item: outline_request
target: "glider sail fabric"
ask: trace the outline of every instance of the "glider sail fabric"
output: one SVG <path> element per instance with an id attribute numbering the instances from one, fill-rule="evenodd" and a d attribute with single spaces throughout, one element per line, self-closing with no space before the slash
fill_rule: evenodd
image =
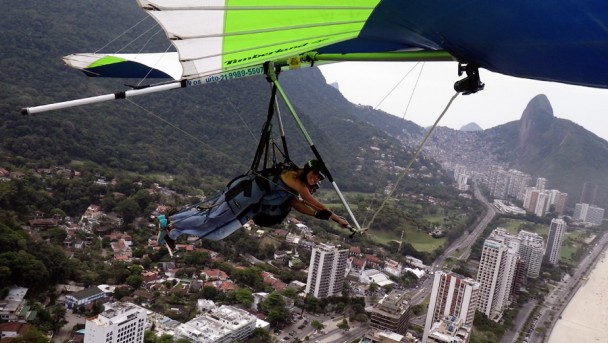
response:
<path id="1" fill-rule="evenodd" d="M 510 76 L 602 88 L 608 88 L 608 0 L 557 0 L 553 2 L 520 0 L 502 1 L 470 0 L 466 1 L 440 0 L 321 0 L 298 1 L 290 0 L 137 0 L 140 7 L 158 22 L 178 53 L 169 53 L 160 61 L 154 59 L 154 54 L 114 55 L 71 55 L 67 63 L 93 76 L 132 77 L 169 77 L 194 85 L 263 73 L 262 63 L 273 61 L 285 68 L 298 66 L 300 56 L 308 62 L 347 60 L 405 60 L 409 61 L 454 60 Z"/>
<path id="2" fill-rule="evenodd" d="M 267 61 L 292 57 L 325 46 L 349 40 L 357 37 L 379 0 L 360 0 L 354 1 L 332 0 L 310 0 L 306 1 L 274 0 L 253 1 L 249 0 L 214 0 L 210 1 L 190 0 L 138 0 L 140 7 L 148 12 L 163 28 L 167 36 L 177 49 L 183 69 L 182 79 L 191 79 L 237 70 L 246 76 L 263 73 L 262 64 Z"/>
<path id="3" fill-rule="evenodd" d="M 107 54 L 87 53 L 73 54 L 63 57 L 63 61 L 69 66 L 82 71 L 89 76 L 132 78 L 171 78 L 175 80 L 179 80 L 182 73 L 182 68 L 176 52 L 168 52 L 166 53 L 115 54 Z"/>

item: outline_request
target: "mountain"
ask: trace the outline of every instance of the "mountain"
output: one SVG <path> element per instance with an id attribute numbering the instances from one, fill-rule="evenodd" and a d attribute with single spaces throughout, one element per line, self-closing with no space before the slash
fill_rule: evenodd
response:
<path id="1" fill-rule="evenodd" d="M 540 177 L 548 178 L 549 183 L 548 187 L 569 193 L 568 202 L 572 207 L 578 201 L 584 182 L 591 182 L 599 185 L 597 204 L 606 207 L 608 203 L 608 182 L 605 177 L 608 167 L 608 142 L 571 121 L 555 117 L 548 98 L 543 94 L 533 97 L 523 112 L 520 120 L 507 123 L 487 130 L 472 132 L 464 132 L 443 128 L 438 128 L 425 151 L 435 158 L 449 165 L 458 163 L 467 165 L 471 171 L 483 172 L 491 164 L 499 164 L 507 168 L 513 168 L 530 174 L 533 178 Z"/>
<path id="2" fill-rule="evenodd" d="M 170 174 L 186 177 L 190 183 L 199 186 L 196 180 L 215 176 L 219 185 L 238 171 L 244 172 L 248 169 L 268 107 L 269 86 L 263 77 L 252 77 L 118 101 L 24 117 L 18 114 L 21 107 L 102 94 L 123 90 L 125 81 L 89 78 L 62 65 L 59 58 L 72 52 L 95 51 L 165 51 L 169 45 L 162 33 L 138 45 L 130 40 L 155 26 L 144 20 L 149 17 L 131 1 L 110 0 L 99 3 L 89 0 L 44 2 L 26 0 L 17 2 L 0 2 L 0 9 L 6 14 L 0 24 L 3 34 L 0 38 L 3 53 L 0 57 L 0 131 L 0 163 L 19 169 L 56 164 L 80 163 L 81 167 L 121 169 L 138 173 Z M 421 158 L 414 164 L 411 182 L 427 168 L 439 180 L 445 177 L 432 159 L 438 160 L 448 166 L 461 162 L 480 172 L 495 163 L 549 179 L 549 186 L 569 193 L 569 203 L 576 202 L 584 181 L 600 185 L 598 196 L 602 205 L 607 202 L 608 143 L 572 122 L 554 117 L 549 101 L 543 94 L 532 99 L 519 120 L 485 130 L 461 131 L 438 127 L 425 147 L 424 154 L 434 159 Z M 329 86 L 317 68 L 281 73 L 280 80 L 314 142 L 344 189 L 366 191 L 382 189 L 409 160 L 412 147 L 417 146 L 426 130 L 412 122 L 363 106 L 349 103 L 336 88 Z M 292 120 L 286 107 L 282 105 L 281 112 L 285 123 L 291 157 L 299 163 L 311 157 L 307 142 Z M 134 28 L 130 26 L 141 21 L 145 26 Z M 158 81 L 143 80 L 144 84 Z M 134 85 L 142 80 L 131 80 Z"/>
<path id="3" fill-rule="evenodd" d="M 200 186 L 201 178 L 216 178 L 221 185 L 226 179 L 247 171 L 256 148 L 259 132 L 266 117 L 270 92 L 269 84 L 264 77 L 251 77 L 134 98 L 28 116 L 18 115 L 21 107 L 111 93 L 125 89 L 125 80 L 88 78 L 81 73 L 61 65 L 61 57 L 75 52 L 94 51 L 166 51 L 169 44 L 162 33 L 137 43 L 130 40 L 144 32 L 158 30 L 145 13 L 132 1 L 111 0 L 98 3 L 89 0 L 77 1 L 59 0 L 50 4 L 26 0 L 14 4 L 0 3 L 5 18 L 0 24 L 3 34 L 0 38 L 3 53 L 0 57 L 0 112 L 2 136 L 0 140 L 0 163 L 6 168 L 23 170 L 34 167 L 75 164 L 80 168 L 123 170 L 143 174 L 165 174 L 181 176 L 194 186 Z M 317 67 L 282 73 L 279 78 L 309 135 L 343 189 L 370 192 L 384 189 L 411 157 L 411 151 L 390 135 L 361 118 L 380 116 L 381 112 L 351 104 L 334 88 L 328 85 Z M 299 164 L 313 156 L 307 141 L 292 119 L 286 106 L 281 103 L 281 112 L 292 159 Z M 444 180 L 446 176 L 434 161 L 422 158 L 414 164 L 411 179 L 430 170 L 437 180 Z M 144 27 L 130 27 L 139 22 L 145 23 Z M 142 80 L 128 80 L 129 84 L 136 84 Z M 143 79 L 144 84 L 160 81 Z"/>
<path id="4" fill-rule="evenodd" d="M 478 124 L 474 123 L 469 123 L 460 128 L 460 131 L 479 131 L 483 130 Z"/>

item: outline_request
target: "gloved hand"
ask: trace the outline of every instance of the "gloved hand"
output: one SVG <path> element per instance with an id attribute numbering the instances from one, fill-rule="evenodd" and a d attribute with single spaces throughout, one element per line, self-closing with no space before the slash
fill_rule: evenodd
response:
<path id="1" fill-rule="evenodd" d="M 324 220 L 328 220 L 331 216 L 333 214 L 331 211 L 327 210 L 323 209 L 325 210 L 320 210 L 315 212 L 314 217 L 318 219 Z"/>

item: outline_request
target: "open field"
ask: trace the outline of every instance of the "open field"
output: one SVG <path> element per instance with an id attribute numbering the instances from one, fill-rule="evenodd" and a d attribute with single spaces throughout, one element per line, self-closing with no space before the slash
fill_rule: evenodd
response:
<path id="1" fill-rule="evenodd" d="M 404 242 L 410 243 L 416 250 L 423 252 L 431 252 L 438 248 L 442 247 L 446 240 L 446 237 L 437 239 L 433 238 L 425 232 L 421 232 L 414 229 L 406 229 L 404 235 Z M 377 242 L 385 244 L 393 240 L 400 240 L 400 233 L 392 233 L 381 231 L 377 232 L 369 232 L 370 236 Z"/>

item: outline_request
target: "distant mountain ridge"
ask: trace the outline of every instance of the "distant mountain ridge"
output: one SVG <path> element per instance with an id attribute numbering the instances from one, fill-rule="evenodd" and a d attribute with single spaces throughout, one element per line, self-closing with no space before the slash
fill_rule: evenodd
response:
<path id="1" fill-rule="evenodd" d="M 183 176 L 195 182 L 202 178 L 217 178 L 217 184 L 223 185 L 226 179 L 248 170 L 259 138 L 259 132 L 266 117 L 270 95 L 270 85 L 263 76 L 244 78 L 128 99 L 21 117 L 19 108 L 115 92 L 126 89 L 124 83 L 155 83 L 163 80 L 130 80 L 87 78 L 83 74 L 62 65 L 61 57 L 75 52 L 96 51 L 108 42 L 112 42 L 104 51 L 117 51 L 128 45 L 129 51 L 166 50 L 169 43 L 161 33 L 141 47 L 122 35 L 130 26 L 148 16 L 131 1 L 110 0 L 99 3 L 87 0 L 77 2 L 62 0 L 50 3 L 25 0 L 17 3 L 0 2 L 0 8 L 7 16 L 0 24 L 3 34 L 0 39 L 4 54 L 0 58 L 0 113 L 2 133 L 0 140 L 0 163 L 24 170 L 33 167 L 47 167 L 75 162 L 97 168 L 110 168 L 143 174 L 165 174 Z M 411 157 L 411 150 L 385 132 L 361 119 L 381 112 L 351 104 L 334 88 L 329 86 L 317 67 L 280 73 L 279 79 L 316 147 L 326 161 L 343 190 L 370 192 L 384 189 Z M 287 108 L 279 101 L 291 159 L 299 164 L 314 156 Z M 438 163 L 421 157 L 412 168 L 412 185 L 420 167 L 442 183 L 448 180 Z M 274 130 L 274 139 L 280 143 L 279 130 Z M 23 23 L 19 18 L 31 18 Z"/>
<path id="2" fill-rule="evenodd" d="M 465 125 L 460 128 L 460 131 L 479 131 L 483 130 L 478 124 L 474 123 L 470 123 Z"/>

